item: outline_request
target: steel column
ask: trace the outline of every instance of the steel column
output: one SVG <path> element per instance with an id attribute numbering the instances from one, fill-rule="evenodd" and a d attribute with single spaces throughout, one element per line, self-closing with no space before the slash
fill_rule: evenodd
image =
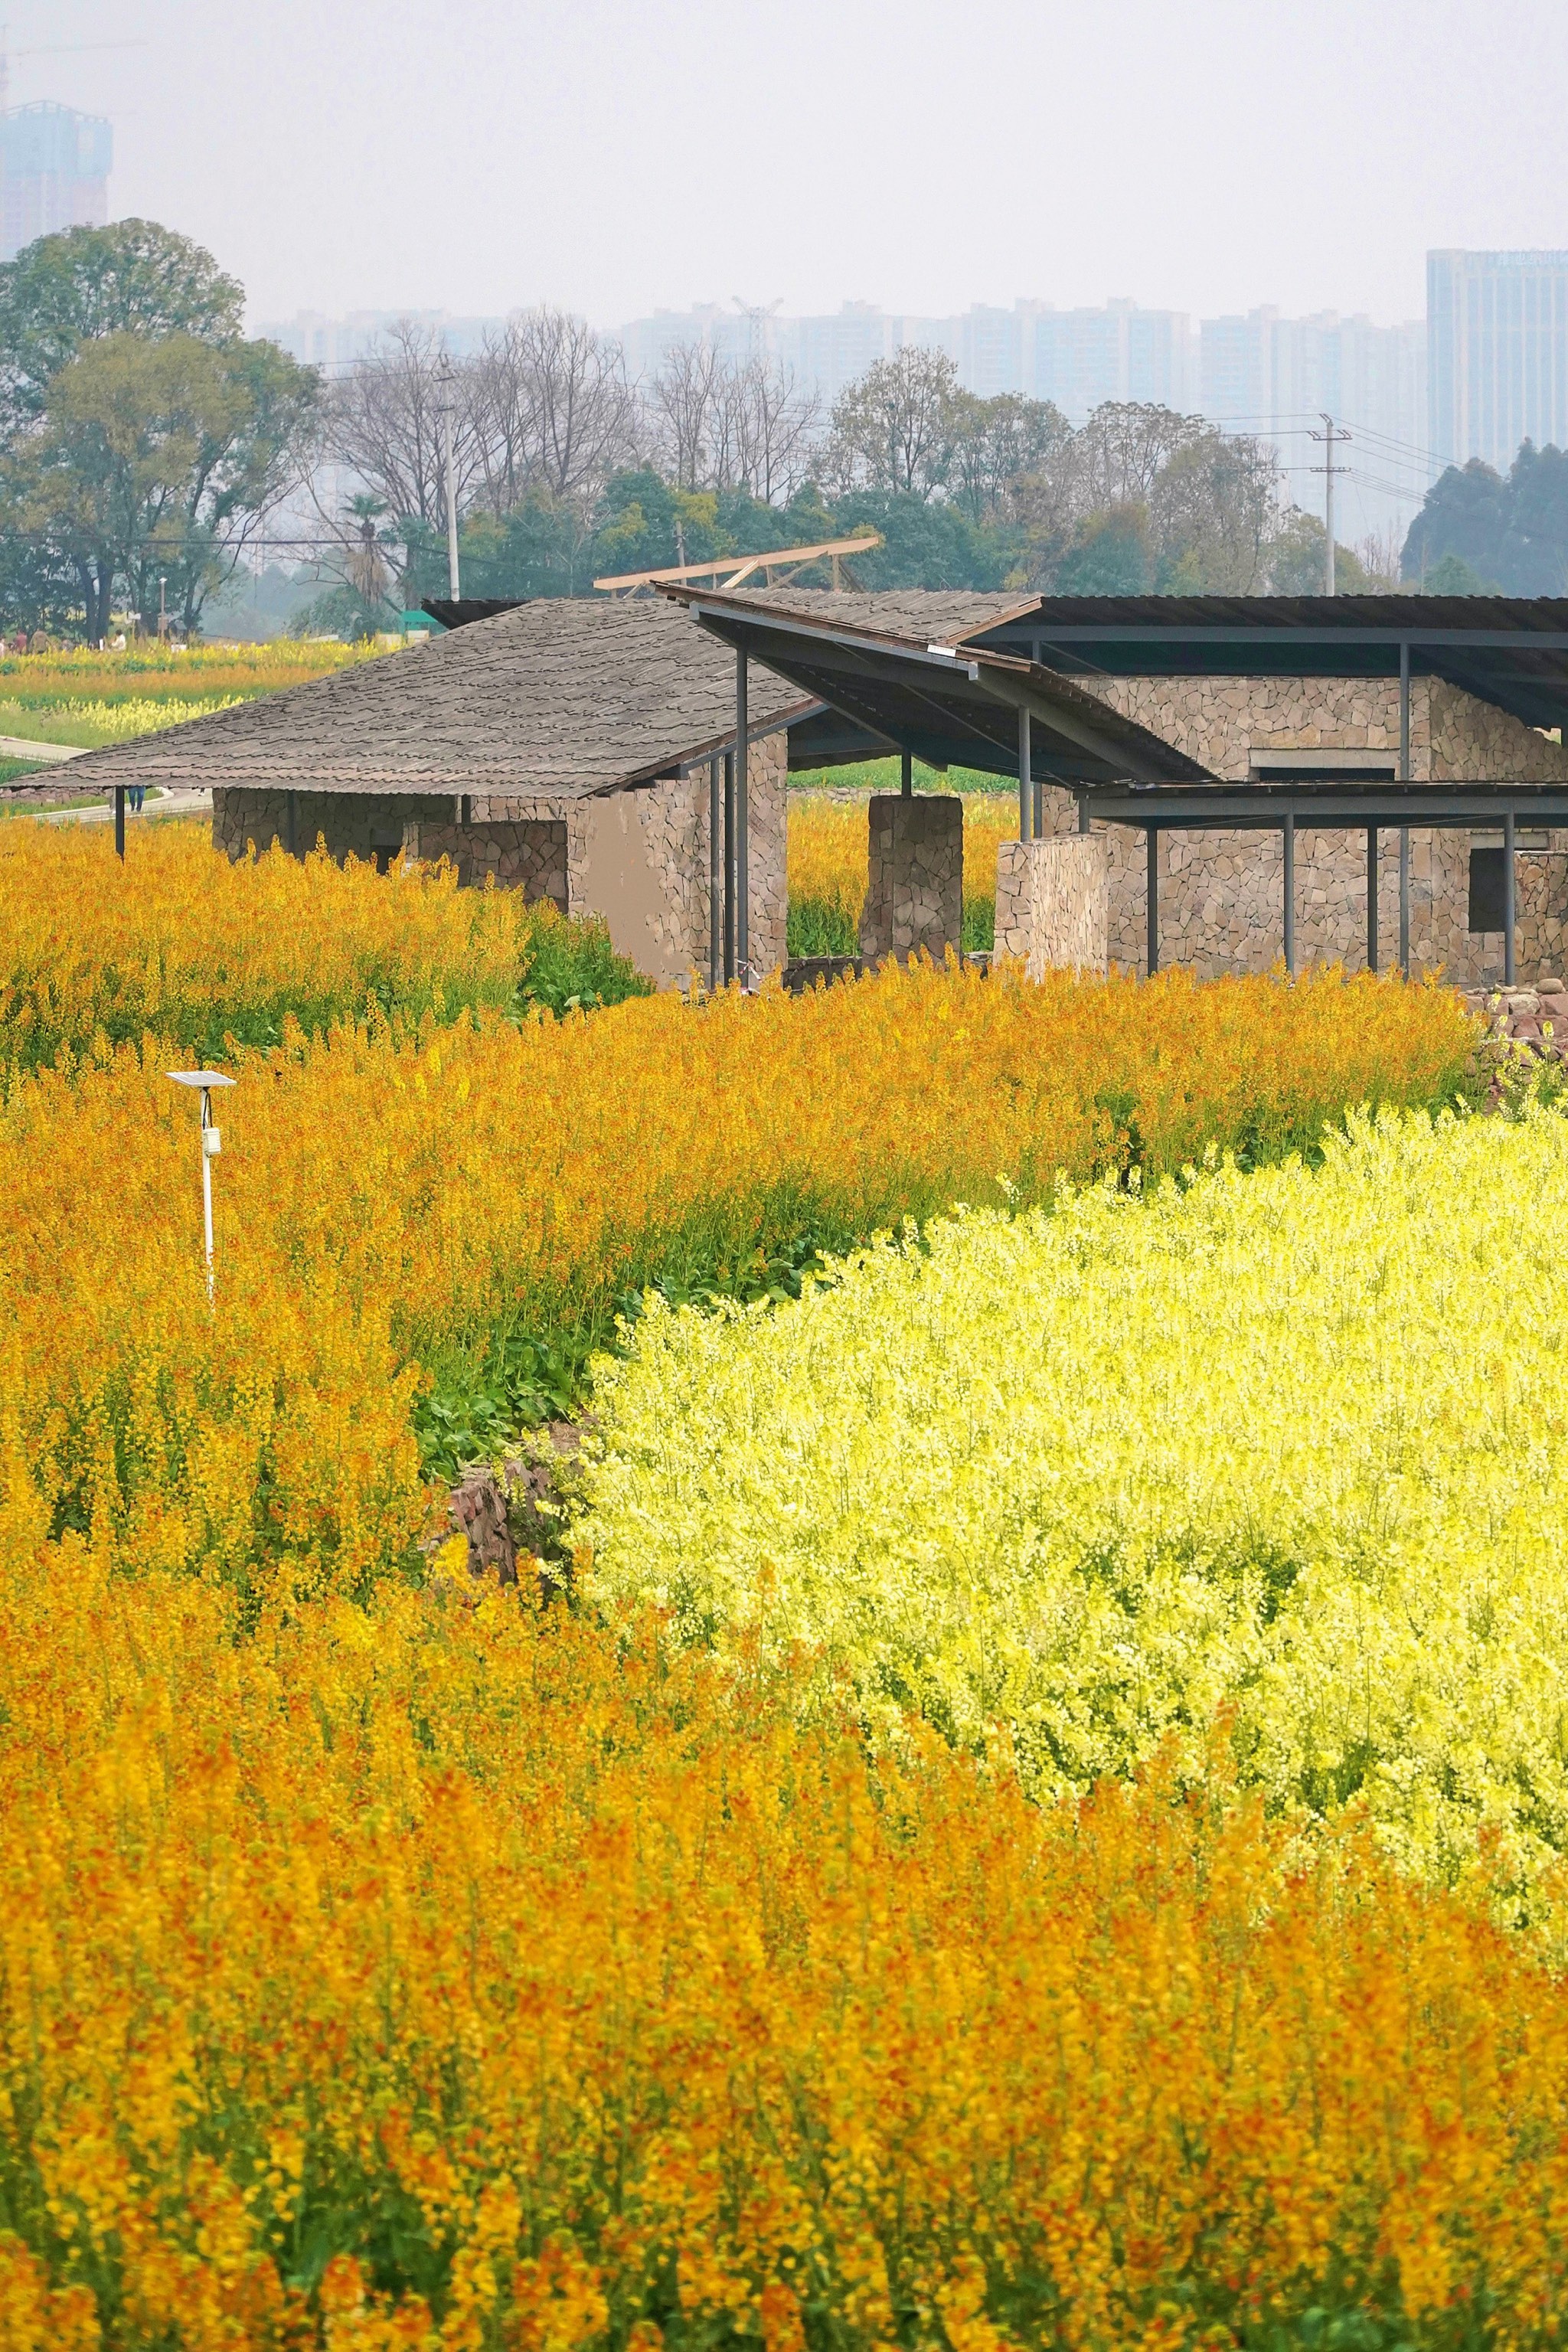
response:
<path id="1" fill-rule="evenodd" d="M 125 808 L 126 788 L 122 785 L 116 785 L 113 789 L 113 812 L 115 847 L 118 857 L 123 862 L 125 855 Z"/>
<path id="2" fill-rule="evenodd" d="M 1367 970 L 1374 974 L 1378 968 L 1379 949 L 1378 929 L 1378 830 L 1374 825 L 1367 830 Z"/>
<path id="3" fill-rule="evenodd" d="M 1147 975 L 1152 978 L 1157 972 L 1159 959 L 1158 863 L 1158 828 L 1152 824 L 1146 827 L 1147 869 Z"/>
<path id="4" fill-rule="evenodd" d="M 1399 968 L 1403 977 L 1409 978 L 1409 920 L 1410 827 L 1400 827 L 1399 848 Z M 1399 698 L 1400 711 L 1400 782 L 1410 782 L 1410 649 L 1408 640 L 1400 640 Z"/>
<path id="5" fill-rule="evenodd" d="M 912 796 L 912 754 L 907 751 L 902 753 L 900 788 L 901 795 L 907 798 Z"/>
<path id="6" fill-rule="evenodd" d="M 1027 843 L 1032 837 L 1033 803 L 1032 772 L 1031 715 L 1027 707 L 1020 707 L 1018 713 L 1019 838 Z"/>
<path id="7" fill-rule="evenodd" d="M 709 979 L 710 991 L 722 986 L 724 927 L 723 920 L 724 892 L 723 816 L 720 755 L 716 754 L 710 760 L 710 961 Z"/>
<path id="8" fill-rule="evenodd" d="M 1515 815 L 1511 806 L 1505 812 L 1503 856 L 1504 908 L 1504 985 L 1510 987 L 1515 983 L 1516 878 L 1515 870 Z"/>
<path id="9" fill-rule="evenodd" d="M 1078 829 L 1080 835 L 1088 835 L 1090 830 L 1090 822 L 1088 803 L 1081 793 L 1077 795 Z"/>
<path id="10" fill-rule="evenodd" d="M 724 774 L 723 850 L 724 861 L 722 979 L 726 985 L 736 977 L 736 878 L 737 838 L 734 761 L 731 753 L 723 755 Z"/>
<path id="11" fill-rule="evenodd" d="M 1401 826 L 1399 835 L 1399 968 L 1403 977 L 1408 978 L 1410 961 L 1410 827 Z"/>
<path id="12" fill-rule="evenodd" d="M 735 940 L 736 971 L 744 983 L 749 960 L 748 792 L 747 760 L 748 699 L 748 662 L 742 649 L 736 656 L 736 722 L 735 765 Z"/>
<path id="13" fill-rule="evenodd" d="M 1296 967 L 1295 948 L 1295 820 L 1293 814 L 1287 814 L 1282 829 L 1283 900 L 1283 935 L 1284 955 L 1288 974 L 1294 978 Z"/>
<path id="14" fill-rule="evenodd" d="M 285 822 L 285 848 L 290 856 L 298 856 L 297 827 L 297 792 L 290 788 L 286 793 Z"/>

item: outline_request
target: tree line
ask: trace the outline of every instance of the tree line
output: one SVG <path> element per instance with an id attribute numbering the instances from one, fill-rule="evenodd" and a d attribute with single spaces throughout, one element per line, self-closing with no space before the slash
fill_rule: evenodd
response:
<path id="1" fill-rule="evenodd" d="M 815 393 L 764 356 L 739 362 L 683 343 L 637 383 L 614 340 L 550 306 L 518 314 L 471 355 L 453 359 L 427 327 L 401 322 L 334 380 L 242 331 L 243 290 L 199 245 L 150 222 L 131 221 L 42 238 L 0 269 L 0 624 L 100 639 L 117 614 L 195 632 L 242 560 L 281 545 L 309 628 L 373 631 L 447 588 L 447 439 L 465 593 L 491 597 L 582 594 L 596 577 L 799 544 L 872 527 L 883 542 L 853 564 L 859 585 L 1027 589 L 1080 594 L 1317 593 L 1325 571 L 1322 524 L 1289 504 L 1269 445 L 1152 404 L 1106 403 L 1076 427 L 1049 401 L 967 393 L 944 353 L 910 347 L 871 367 L 825 412 Z M 1479 465 L 1447 470 L 1430 494 L 1404 550 L 1404 576 L 1415 585 L 1558 591 L 1568 570 L 1568 458 L 1525 446 L 1507 479 Z M 1398 585 L 1340 547 L 1335 560 L 1341 591 Z"/>

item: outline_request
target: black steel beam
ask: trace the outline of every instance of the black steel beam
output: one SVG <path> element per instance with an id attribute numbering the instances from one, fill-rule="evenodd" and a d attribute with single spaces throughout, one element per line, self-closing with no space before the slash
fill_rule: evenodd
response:
<path id="1" fill-rule="evenodd" d="M 1146 786 L 1087 783 L 1079 788 L 1091 818 L 1142 828 L 1152 823 L 1184 830 L 1279 828 L 1288 814 L 1300 824 L 1332 829 L 1396 826 L 1500 826 L 1510 808 L 1520 822 L 1547 825 L 1568 825 L 1568 784 L 1538 785 L 1478 782 L 1346 785 L 1303 783 Z"/>

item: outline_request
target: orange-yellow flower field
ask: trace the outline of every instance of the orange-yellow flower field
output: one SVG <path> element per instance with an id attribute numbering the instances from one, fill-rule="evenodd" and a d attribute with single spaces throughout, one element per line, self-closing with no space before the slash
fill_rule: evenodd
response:
<path id="1" fill-rule="evenodd" d="M 1047 1198 L 1059 1169 L 1079 1178 L 1135 1159 L 1151 1172 L 1181 1167 L 1212 1140 L 1264 1157 L 1313 1140 L 1348 1103 L 1440 1100 L 1462 1082 L 1472 1027 L 1453 996 L 1381 982 L 1081 983 L 1063 975 L 1042 986 L 924 968 L 794 998 L 643 999 L 582 1020 L 372 1021 L 246 1058 L 222 1107 L 223 1156 L 215 1168 L 217 1308 L 209 1313 L 199 1251 L 199 1167 L 193 1100 L 167 1082 L 172 1049 L 157 1039 L 14 1080 L 0 1119 L 0 1181 L 14 1239 L 0 1304 L 0 1403 L 12 1440 L 5 1477 L 44 1495 L 58 1526 L 111 1533 L 128 1561 L 251 1578 L 358 1580 L 407 1551 L 424 1508 L 411 1414 L 427 1366 L 447 1381 L 512 1344 L 540 1347 L 569 1382 L 641 1285 L 768 1288 L 805 1245 L 835 1247 L 952 1202 Z M 249 900 L 252 961 L 289 955 L 289 886 L 304 897 L 294 928 L 326 923 L 311 892 L 341 919 L 331 954 L 348 962 L 401 901 L 398 882 L 293 869 L 280 857 L 233 870 L 213 859 L 215 887 Z M 120 877 L 104 841 L 95 935 L 115 964 L 115 891 L 134 901 L 153 870 L 140 857 Z M 463 924 L 482 897 L 437 899 L 441 920 Z"/>
<path id="2" fill-rule="evenodd" d="M 79 1540 L 42 1549 L 12 1514 L 0 1633 L 0 2343 L 14 2352 L 122 2347 L 936 2347 L 990 2352 L 1018 2347 L 1556 2346 L 1568 2292 L 1568 1998 L 1541 1960 L 1488 1924 L 1483 1889 L 1436 1894 L 1380 1864 L 1352 1825 L 1300 1843 L 1215 1786 L 1182 1804 L 1161 1781 L 1038 1811 L 1021 1800 L 1000 1756 L 980 1769 L 930 1738 L 873 1765 L 847 1727 L 798 1724 L 785 1682 L 666 1654 L 649 1624 L 613 1631 L 511 1598 L 385 1590 L 367 1612 L 338 1600 L 272 1615 L 237 1639 L 224 1598 L 202 1582 L 117 1579 Z"/>
<path id="3" fill-rule="evenodd" d="M 0 2352 L 1006 2352 L 1558 2346 L 1568 2288 L 1568 2009 L 1544 1938 L 1499 1930 L 1500 1862 L 1482 1838 L 1445 1890 L 1399 1874 L 1354 1809 L 1310 1820 L 1237 1795 L 1226 1723 L 1128 1785 L 1033 1805 L 999 1735 L 958 1748 L 919 1721 L 872 1748 L 816 1659 L 771 1639 L 707 1656 L 569 1574 L 552 1598 L 474 1581 L 442 1528 L 437 1433 L 500 1367 L 502 1406 L 569 1386 L 640 1289 L 783 1297 L 810 1255 L 952 1204 L 1045 1202 L 1058 1177 L 1177 1171 L 1215 1143 L 1259 1162 L 1316 1140 L 1353 1103 L 1435 1104 L 1470 1084 L 1476 1030 L 1454 995 L 1384 980 L 1095 982 L 916 968 L 807 996 L 644 997 L 558 1021 L 522 1001 L 520 962 L 566 947 L 494 896 L 277 856 L 232 868 L 195 840 L 47 836 L 20 824 L 0 847 Z M 212 1302 L 204 1278 L 195 1105 L 164 1073 L 227 1034 Z"/>

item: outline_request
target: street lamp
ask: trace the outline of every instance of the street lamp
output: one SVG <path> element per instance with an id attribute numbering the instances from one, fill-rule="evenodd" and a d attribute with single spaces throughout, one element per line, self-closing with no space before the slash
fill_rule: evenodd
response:
<path id="1" fill-rule="evenodd" d="M 232 1087 L 237 1082 L 231 1076 L 216 1071 L 201 1070 L 193 1072 L 166 1073 L 173 1082 L 201 1091 L 201 1114 L 202 1176 L 206 1277 L 210 1306 L 214 1298 L 212 1188 L 211 1181 L 211 1163 L 221 1152 L 221 1129 L 212 1120 L 211 1094 L 214 1088 Z"/>

